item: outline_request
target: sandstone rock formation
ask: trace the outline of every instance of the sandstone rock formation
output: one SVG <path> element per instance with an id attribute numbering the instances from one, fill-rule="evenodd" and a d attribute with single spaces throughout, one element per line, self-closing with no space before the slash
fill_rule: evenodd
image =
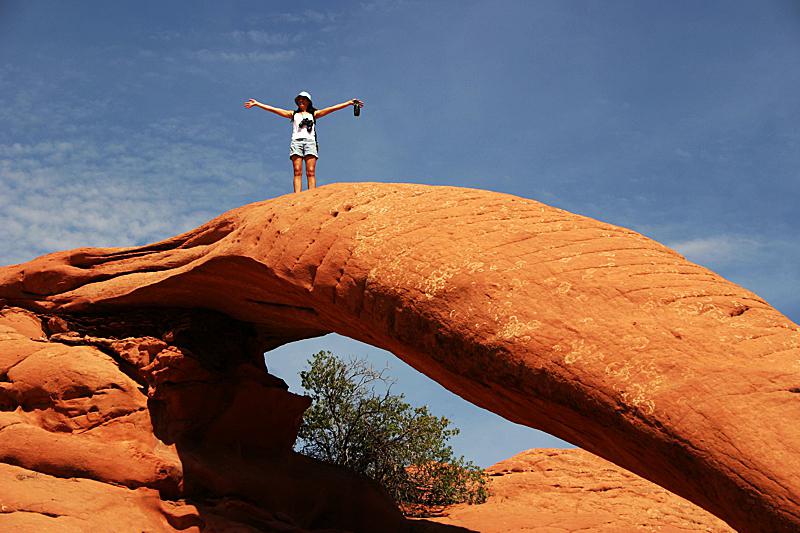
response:
<path id="1" fill-rule="evenodd" d="M 232 494 L 224 473 L 190 451 L 243 447 L 242 455 L 230 455 L 230 469 L 245 479 L 249 446 L 258 446 L 259 439 L 218 437 L 241 423 L 241 406 L 277 401 L 284 428 L 300 408 L 300 400 L 264 388 L 278 389 L 257 362 L 259 350 L 333 331 L 386 349 L 466 399 L 519 423 L 542 429 L 628 469 L 704 507 L 741 532 L 800 531 L 800 427 L 793 422 L 800 414 L 800 333 L 798 327 L 758 297 L 639 234 L 519 198 L 477 190 L 409 185 L 341 184 L 235 209 L 188 233 L 152 245 L 128 249 L 82 249 L 51 254 L 25 264 L 0 268 L 0 299 L 46 317 L 51 341 L 75 344 L 77 366 L 90 348 L 128 369 L 129 381 L 120 380 L 108 391 L 63 388 L 71 373 L 32 388 L 10 377 L 14 370 L 33 376 L 37 371 L 3 363 L 14 392 L 5 393 L 6 441 L 42 438 L 56 455 L 85 433 L 109 431 L 121 436 L 119 454 L 137 474 L 116 474 L 86 445 L 82 460 L 72 463 L 72 451 L 47 460 L 30 457 L 19 447 L 3 454 L 2 461 L 53 475 L 95 479 L 110 475 L 120 486 L 157 488 L 162 494 L 179 496 L 198 487 L 215 494 Z M 204 357 L 168 339 L 180 327 L 152 325 L 129 347 L 130 332 L 90 334 L 91 315 L 103 314 L 106 324 L 138 308 L 150 314 L 161 307 L 169 318 L 176 308 L 210 310 L 226 315 L 251 333 L 235 335 L 238 352 L 229 364 L 227 345 Z M 208 385 L 213 401 L 194 406 L 182 389 L 206 378 L 206 369 L 225 363 L 224 380 Z M 138 386 L 150 396 L 120 406 L 113 399 L 82 412 L 81 397 L 126 393 Z M 137 416 L 153 420 L 153 439 L 142 435 L 132 445 L 126 420 Z M 298 527 L 319 527 L 323 511 L 288 509 Z M 290 435 L 264 421 L 259 432 L 284 446 Z M 74 358 L 47 344 L 41 364 Z M 186 438 L 186 451 L 169 447 Z M 35 354 L 24 341 L 18 350 Z M 95 429 L 96 416 L 108 421 Z M 251 489 L 249 501 L 262 489 Z"/>
<path id="2" fill-rule="evenodd" d="M 42 316 L 7 306 L 0 311 L 0 531 L 6 532 L 111 533 L 192 533 L 209 532 L 250 533 L 278 531 L 331 533 L 335 531 L 405 531 L 408 526 L 386 492 L 370 481 L 292 452 L 301 416 L 311 400 L 288 392 L 283 381 L 266 373 L 253 328 L 213 312 L 156 309 L 97 316 Z"/>
<path id="3" fill-rule="evenodd" d="M 446 524 L 484 533 L 586 533 L 654 532 L 663 533 L 735 533 L 723 521 L 664 489 L 582 450 L 558 450 L 539 449 L 525 451 L 486 470 L 491 476 L 489 487 L 492 493 L 487 503 L 480 505 L 462 504 L 445 509 L 443 517 L 429 519 L 425 522 Z"/>

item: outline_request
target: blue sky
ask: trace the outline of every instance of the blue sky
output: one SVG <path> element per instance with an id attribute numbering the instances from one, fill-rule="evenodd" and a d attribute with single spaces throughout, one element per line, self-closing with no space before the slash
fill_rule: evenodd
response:
<path id="1" fill-rule="evenodd" d="M 291 192 L 288 121 L 258 109 L 244 110 L 248 97 L 288 109 L 298 91 L 310 91 L 318 108 L 358 97 L 367 103 L 360 118 L 347 109 L 319 120 L 318 184 L 352 181 L 406 182 L 474 187 L 513 194 L 637 230 L 764 297 L 796 322 L 800 319 L 800 219 L 796 207 L 800 179 L 800 5 L 797 0 L 709 1 L 505 1 L 245 2 L 103 1 L 65 2 L 0 0 L 0 265 L 23 262 L 52 251 L 83 246 L 133 246 L 157 241 L 197 226 L 228 209 Z M 567 444 L 533 430 L 521 428 L 463 402 L 385 353 L 338 336 L 292 344 L 268 356 L 269 368 L 299 390 L 296 373 L 311 354 L 325 348 L 339 355 L 369 356 L 378 367 L 389 361 L 398 380 L 395 390 L 453 420 L 463 433 L 453 441 L 455 451 L 484 466 L 530 447 Z"/>

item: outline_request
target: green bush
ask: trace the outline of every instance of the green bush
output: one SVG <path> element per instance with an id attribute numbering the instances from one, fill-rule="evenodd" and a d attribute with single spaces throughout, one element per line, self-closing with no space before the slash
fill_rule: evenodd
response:
<path id="1" fill-rule="evenodd" d="M 352 359 L 346 363 L 328 352 L 320 351 L 309 360 L 310 368 L 300 373 L 302 385 L 314 402 L 306 412 L 299 434 L 298 449 L 303 454 L 368 475 L 385 486 L 398 504 L 408 514 L 426 514 L 432 508 L 461 502 L 482 503 L 488 496 L 485 473 L 472 463 L 453 457 L 452 449 L 445 444 L 451 436 L 458 434 L 459 429 L 448 429 L 450 421 L 444 417 L 433 416 L 426 407 L 413 407 L 403 401 L 404 395 L 392 395 L 390 391 L 393 381 L 385 376 L 386 369 L 378 372 L 363 359 Z M 386 392 L 375 392 L 378 385 Z"/>

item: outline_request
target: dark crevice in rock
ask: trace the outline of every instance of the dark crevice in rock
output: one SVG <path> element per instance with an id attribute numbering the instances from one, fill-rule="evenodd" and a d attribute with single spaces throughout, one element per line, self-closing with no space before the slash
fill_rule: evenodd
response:
<path id="1" fill-rule="evenodd" d="M 76 434 L 80 434 L 88 432 L 100 427 L 104 426 L 115 420 L 131 416 L 148 410 L 145 408 L 140 408 L 135 410 L 131 411 L 115 413 L 110 414 L 110 416 L 99 422 L 91 425 L 80 431 L 73 431 L 72 433 Z M 94 412 L 91 408 L 89 412 Z"/>
<path id="2" fill-rule="evenodd" d="M 296 306 L 282 303 L 259 300 L 255 299 L 247 298 L 246 301 L 261 305 L 277 307 L 282 308 L 288 308 L 312 313 L 317 314 L 316 310 L 313 308 Z"/>
<path id="3" fill-rule="evenodd" d="M 111 339 L 92 337 L 86 336 L 82 337 L 72 332 L 74 334 L 53 334 L 50 338 L 52 342 L 57 342 L 71 346 L 91 346 L 112 358 L 117 364 L 121 372 L 138 384 L 143 391 L 146 391 L 148 386 L 147 382 L 137 366 L 123 358 L 119 352 L 112 347 L 113 342 Z"/>
<path id="4" fill-rule="evenodd" d="M 0 400 L 3 407 L 2 411 L 13 411 L 19 408 L 28 413 L 38 410 L 44 410 L 53 408 L 54 404 L 54 400 L 44 391 L 38 388 L 26 390 L 23 392 L 13 389 L 4 394 Z"/>
<path id="5" fill-rule="evenodd" d="M 238 321 L 218 312 L 199 309 L 167 308 L 135 308 L 122 311 L 110 311 L 103 313 L 92 313 L 45 315 L 48 319 L 46 323 L 49 332 L 50 319 L 57 319 L 61 324 L 60 329 L 66 328 L 70 333 L 69 337 L 59 336 L 55 340 L 72 345 L 87 344 L 97 347 L 119 362 L 119 354 L 111 349 L 112 341 L 149 337 L 162 340 L 170 345 L 189 351 L 198 360 L 214 369 L 222 369 L 236 363 L 256 363 L 263 358 L 264 351 L 258 340 L 254 325 Z"/>
<path id="6" fill-rule="evenodd" d="M 65 515 L 50 512 L 30 510 L 31 509 L 15 509 L 10 513 L 28 513 L 41 515 L 46 516 L 52 518 L 58 518 Z M 3 513 L 9 513 L 9 511 L 3 511 Z"/>

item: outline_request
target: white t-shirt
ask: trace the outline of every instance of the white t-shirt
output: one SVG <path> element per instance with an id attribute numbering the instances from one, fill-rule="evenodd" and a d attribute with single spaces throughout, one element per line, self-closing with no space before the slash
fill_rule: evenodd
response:
<path id="1" fill-rule="evenodd" d="M 295 112 L 293 116 L 293 127 L 292 140 L 315 140 L 316 137 L 315 132 L 315 122 L 312 114 L 307 112 Z"/>

